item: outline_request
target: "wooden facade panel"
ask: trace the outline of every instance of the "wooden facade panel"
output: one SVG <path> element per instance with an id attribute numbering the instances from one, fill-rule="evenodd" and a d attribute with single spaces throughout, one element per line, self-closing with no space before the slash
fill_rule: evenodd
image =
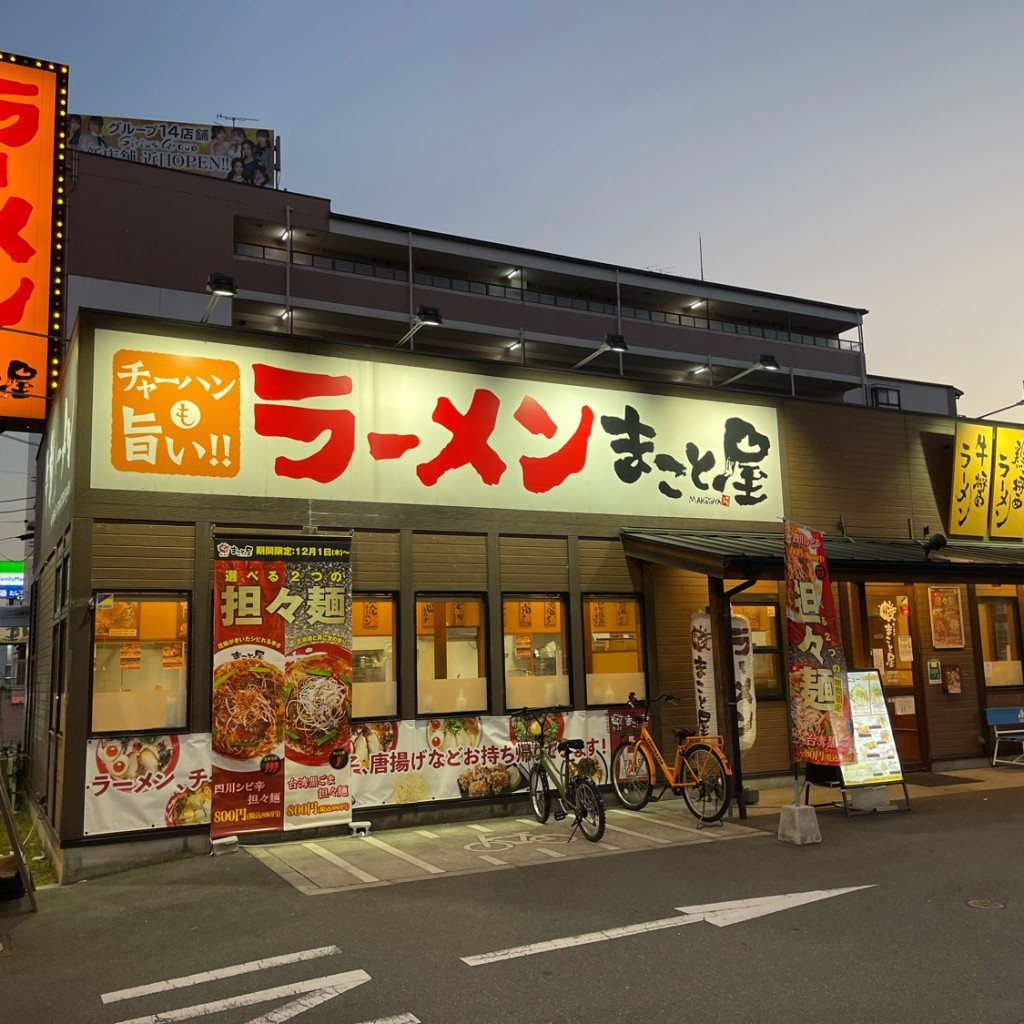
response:
<path id="1" fill-rule="evenodd" d="M 396 591 L 400 589 L 401 577 L 400 554 L 400 534 L 396 532 L 383 532 L 379 533 L 356 531 L 353 538 L 352 560 L 354 589 L 358 591 Z"/>
<path id="2" fill-rule="evenodd" d="M 502 591 L 537 592 L 563 592 L 568 590 L 569 584 L 568 549 L 567 539 L 563 537 L 541 537 L 503 536 L 499 539 L 500 563 L 500 583 Z"/>
<path id="3" fill-rule="evenodd" d="M 601 591 L 628 592 L 639 590 L 639 582 L 635 583 L 622 547 L 621 541 L 617 538 L 607 539 L 582 539 L 578 541 L 580 584 L 584 592 L 597 592 Z"/>
<path id="4" fill-rule="evenodd" d="M 181 525 L 98 521 L 93 524 L 92 588 L 125 589 L 192 589 L 195 577 L 195 528 L 193 524 Z"/>
<path id="5" fill-rule="evenodd" d="M 481 592 L 487 589 L 487 539 L 485 535 L 419 533 L 413 535 L 413 582 L 417 591 L 431 590 L 452 591 L 467 590 Z"/>
<path id="6" fill-rule="evenodd" d="M 707 580 L 701 575 L 655 565 L 651 572 L 656 620 L 656 638 L 660 691 L 678 696 L 680 703 L 660 709 L 660 728 L 658 738 L 664 749 L 671 750 L 674 742 L 672 730 L 680 727 L 695 728 L 697 720 L 694 674 L 690 641 L 690 623 L 692 615 L 708 606 Z M 760 700 L 757 711 L 757 736 L 754 747 L 743 755 L 742 768 L 744 774 L 785 773 L 791 768 L 788 723 L 788 706 L 786 700 Z M 762 584 L 736 597 L 736 604 L 754 595 L 777 597 L 776 584 Z M 719 729 L 725 724 L 720 717 Z"/>
<path id="7" fill-rule="evenodd" d="M 968 614 L 969 598 L 967 587 L 961 587 L 961 600 L 964 613 L 965 648 L 952 650 L 932 648 L 927 585 L 914 586 L 914 600 L 917 624 L 917 647 L 920 651 L 916 674 L 923 681 L 918 688 L 923 691 L 931 759 L 943 759 L 978 756 L 984 752 L 985 726 L 979 711 L 979 682 L 975 666 L 975 647 Z M 944 668 L 956 665 L 960 670 L 962 693 L 947 694 L 943 685 L 930 685 L 927 681 L 927 664 L 928 660 L 938 660 Z M 1018 691 L 1017 703 L 1021 702 Z"/>
<path id="8" fill-rule="evenodd" d="M 757 724 L 755 744 L 747 751 L 743 752 L 741 765 L 744 777 L 759 774 L 789 772 L 792 763 L 791 759 L 788 703 L 784 700 L 760 700 L 757 706 Z"/>
<path id="9" fill-rule="evenodd" d="M 653 608 L 647 610 L 647 618 L 655 617 L 659 688 L 661 693 L 668 693 L 680 699 L 677 705 L 660 705 L 656 736 L 663 750 L 671 750 L 674 744 L 673 729 L 696 727 L 697 716 L 690 639 L 690 617 L 708 605 L 707 579 L 697 574 L 661 566 L 651 566 Z M 659 614 L 659 610 L 670 610 L 671 614 Z"/>
<path id="10" fill-rule="evenodd" d="M 835 534 L 841 514 L 851 535 L 863 537 L 907 537 L 907 520 L 939 530 L 945 522 L 945 510 L 939 499 L 947 500 L 951 453 L 948 422 L 937 418 L 879 414 L 878 410 L 811 404 L 788 404 L 782 417 L 782 431 L 787 473 L 789 516 L 803 524 Z M 865 502 L 865 487 L 876 500 Z M 841 439 L 841 444 L 827 442 L 829 438 Z"/>

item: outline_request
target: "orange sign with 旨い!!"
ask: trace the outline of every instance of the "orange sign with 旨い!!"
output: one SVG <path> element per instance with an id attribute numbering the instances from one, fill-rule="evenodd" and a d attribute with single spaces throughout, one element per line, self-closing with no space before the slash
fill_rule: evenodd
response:
<path id="1" fill-rule="evenodd" d="M 240 371 L 238 365 L 231 360 L 122 349 L 115 353 L 113 363 L 111 429 L 111 464 L 119 471 L 224 478 L 236 477 L 240 464 Z"/>
<path id="2" fill-rule="evenodd" d="M 59 64 L 0 52 L 0 423 L 11 427 L 14 421 L 45 419 L 48 396 L 56 385 L 63 323 L 65 155 L 64 126 L 67 96 L 67 68 Z"/>

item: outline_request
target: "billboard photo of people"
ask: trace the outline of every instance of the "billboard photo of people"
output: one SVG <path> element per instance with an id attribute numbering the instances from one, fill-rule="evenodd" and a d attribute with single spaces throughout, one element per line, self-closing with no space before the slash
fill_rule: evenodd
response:
<path id="1" fill-rule="evenodd" d="M 274 132 L 265 128 L 250 128 L 246 125 L 204 124 L 131 119 L 94 115 L 70 114 L 67 120 L 68 149 L 87 152 L 190 172 L 256 187 L 274 188 L 279 167 L 278 145 Z"/>

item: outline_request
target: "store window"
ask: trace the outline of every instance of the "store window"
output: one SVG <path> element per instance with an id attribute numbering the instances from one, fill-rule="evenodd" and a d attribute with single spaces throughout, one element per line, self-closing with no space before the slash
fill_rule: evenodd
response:
<path id="1" fill-rule="evenodd" d="M 353 672 L 352 719 L 377 719 L 395 717 L 398 713 L 398 697 L 394 666 L 395 634 L 395 601 L 391 594 L 354 594 L 352 602 L 352 638 Z"/>
<path id="2" fill-rule="evenodd" d="M 978 608 L 985 681 L 987 687 L 1007 687 L 1024 685 L 1024 676 L 1022 672 L 1019 611 L 1016 596 L 978 596 Z"/>
<path id="3" fill-rule="evenodd" d="M 488 706 L 486 660 L 486 608 L 481 597 L 446 595 L 442 597 L 421 596 L 416 603 L 417 713 L 425 715 L 450 714 L 486 711 Z"/>
<path id="4" fill-rule="evenodd" d="M 505 596 L 503 603 L 503 641 L 506 708 L 545 707 L 571 704 L 568 669 L 565 604 L 561 597 L 554 595 Z"/>
<path id="5" fill-rule="evenodd" d="M 93 631 L 94 657 L 91 728 L 93 733 L 116 733 L 185 728 L 187 721 L 189 617 L 188 593 L 152 594 L 107 592 L 94 594 Z"/>
<path id="6" fill-rule="evenodd" d="M 646 682 L 643 667 L 643 649 L 639 600 L 632 596 L 614 595 L 602 596 L 596 595 L 585 598 L 583 603 L 586 671 L 586 701 L 588 705 L 602 705 L 625 704 L 631 691 L 640 696 L 646 696 Z"/>
<path id="7" fill-rule="evenodd" d="M 758 699 L 780 699 L 784 696 L 783 679 L 783 654 L 779 605 L 776 601 L 754 604 L 732 605 L 732 613 L 745 617 L 749 621 L 754 655 L 753 662 L 755 694 Z"/>

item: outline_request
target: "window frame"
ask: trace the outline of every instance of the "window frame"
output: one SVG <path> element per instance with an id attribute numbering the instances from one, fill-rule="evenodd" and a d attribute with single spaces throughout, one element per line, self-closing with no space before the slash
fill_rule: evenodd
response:
<path id="1" fill-rule="evenodd" d="M 754 677 L 754 691 L 757 701 L 782 701 L 786 699 L 787 677 L 787 646 L 782 634 L 782 628 L 784 609 L 779 598 L 772 594 L 742 594 L 742 602 L 730 602 L 731 613 L 743 615 L 742 609 L 746 607 L 775 607 L 775 645 L 756 645 L 751 636 L 752 658 L 752 667 L 758 654 L 774 655 L 776 667 L 776 689 L 767 694 L 758 688 L 756 673 Z"/>
<path id="2" fill-rule="evenodd" d="M 193 645 L 194 595 L 191 590 L 163 590 L 93 588 L 89 603 L 90 653 L 87 737 L 93 739 L 109 736 L 179 735 L 189 733 L 194 697 L 195 674 L 193 670 Z M 184 679 L 184 706 L 181 725 L 171 727 L 160 723 L 133 729 L 94 729 L 96 687 L 95 682 L 97 637 L 96 632 L 97 597 L 111 593 L 116 601 L 141 603 L 162 601 L 168 603 L 184 602 L 186 606 L 186 633 L 174 639 L 184 643 L 183 661 Z M 108 643 L 127 642 L 152 643 L 171 642 L 167 639 L 146 641 L 125 637 L 104 640 Z"/>
<path id="3" fill-rule="evenodd" d="M 582 696 L 585 709 L 597 709 L 620 706 L 626 702 L 630 689 L 645 699 L 648 691 L 644 605 L 641 593 L 606 593 L 588 592 L 580 595 L 580 602 L 583 640 L 583 657 L 584 671 Z M 620 604 L 631 602 L 635 608 L 635 631 L 637 667 L 633 672 L 598 673 L 593 670 L 593 657 L 596 652 L 593 646 L 593 636 L 596 630 L 592 625 L 590 605 L 606 603 Z M 610 680 L 600 699 L 591 699 L 591 686 L 598 686 L 597 681 L 591 678 L 600 675 L 635 675 L 640 677 L 627 686 L 616 689 Z M 609 633 L 629 633 L 627 629 L 617 630 L 609 625 L 602 630 Z"/>
<path id="4" fill-rule="evenodd" d="M 988 673 L 983 671 L 984 690 L 1001 691 L 1024 687 L 1024 646 L 1021 628 L 1021 617 L 1019 600 L 1016 594 L 976 594 L 979 631 L 978 644 L 983 667 L 988 664 L 1017 664 L 1021 666 L 1021 680 L 1009 683 L 990 683 Z M 986 645 L 989 635 L 986 629 L 986 617 L 991 624 L 991 616 L 983 616 L 982 609 L 994 605 L 1001 605 L 1010 609 L 1011 648 L 1017 655 L 1017 659 L 986 659 Z"/>
<path id="5" fill-rule="evenodd" d="M 488 624 L 488 603 L 486 593 L 476 592 L 442 593 L 436 592 L 417 592 L 414 596 L 415 622 L 413 642 L 414 664 L 414 717 L 424 718 L 466 715 L 489 715 L 491 707 L 490 683 L 492 674 L 489 653 Z M 453 677 L 446 675 L 439 678 L 436 673 L 439 665 L 436 641 L 439 634 L 439 628 L 436 617 L 432 620 L 433 637 L 434 675 L 429 681 L 420 677 L 420 638 L 426 634 L 420 632 L 421 606 L 442 604 L 446 606 L 473 601 L 479 608 L 479 623 L 475 626 L 462 627 L 477 629 L 477 668 L 481 675 L 465 679 L 482 680 L 482 684 L 476 683 L 475 687 L 482 696 L 476 700 L 466 695 L 466 686 L 460 687 L 449 705 L 436 705 L 432 695 L 428 698 L 422 694 L 423 683 L 451 681 Z M 458 627 L 450 626 L 446 622 L 444 626 L 445 636 L 444 658 L 445 672 L 449 671 L 448 658 L 449 630 Z M 436 607 L 431 609 L 430 614 L 436 616 Z M 453 678 L 463 678 L 461 672 Z"/>
<path id="6" fill-rule="evenodd" d="M 901 409 L 901 396 L 900 389 L 886 386 L 873 386 L 871 390 L 872 392 L 872 405 L 878 408 L 897 409 Z M 882 401 L 884 395 L 887 399 L 893 397 L 895 401 L 888 400 Z"/>
<path id="7" fill-rule="evenodd" d="M 506 710 L 527 707 L 573 706 L 571 642 L 571 632 L 569 618 L 569 603 L 567 594 L 555 592 L 546 593 L 532 592 L 503 592 L 501 596 L 502 608 L 502 694 L 503 706 Z M 514 630 L 505 628 L 505 610 L 507 605 L 528 603 L 544 603 L 557 602 L 560 609 L 560 627 L 540 634 L 546 636 L 556 632 L 560 633 L 563 671 L 553 675 L 557 677 L 565 676 L 565 699 L 557 699 L 559 695 L 555 692 L 550 699 L 535 704 L 509 700 L 509 678 L 505 653 L 505 637 L 520 635 Z M 545 684 L 545 697 L 550 694 L 550 684 Z M 536 634 L 531 622 L 530 632 L 531 636 Z M 527 627 L 521 627 L 520 633 Z M 534 656 L 531 652 L 531 661 Z"/>
<path id="8" fill-rule="evenodd" d="M 351 598 L 353 610 L 352 621 L 352 722 L 366 722 L 400 720 L 402 708 L 402 696 L 398 678 L 399 630 L 400 607 L 398 594 L 390 591 L 354 591 Z M 356 683 L 356 660 L 359 654 L 355 644 L 356 635 L 356 618 L 354 612 L 356 602 L 366 603 L 371 600 L 389 602 L 391 610 L 391 627 L 390 640 L 384 642 L 381 649 L 385 652 L 390 642 L 392 678 L 390 681 L 395 712 L 388 714 L 360 715 L 356 713 L 355 687 Z M 384 634 L 368 633 L 359 635 L 365 637 L 379 636 L 384 640 Z M 386 678 L 383 683 L 390 682 Z"/>

